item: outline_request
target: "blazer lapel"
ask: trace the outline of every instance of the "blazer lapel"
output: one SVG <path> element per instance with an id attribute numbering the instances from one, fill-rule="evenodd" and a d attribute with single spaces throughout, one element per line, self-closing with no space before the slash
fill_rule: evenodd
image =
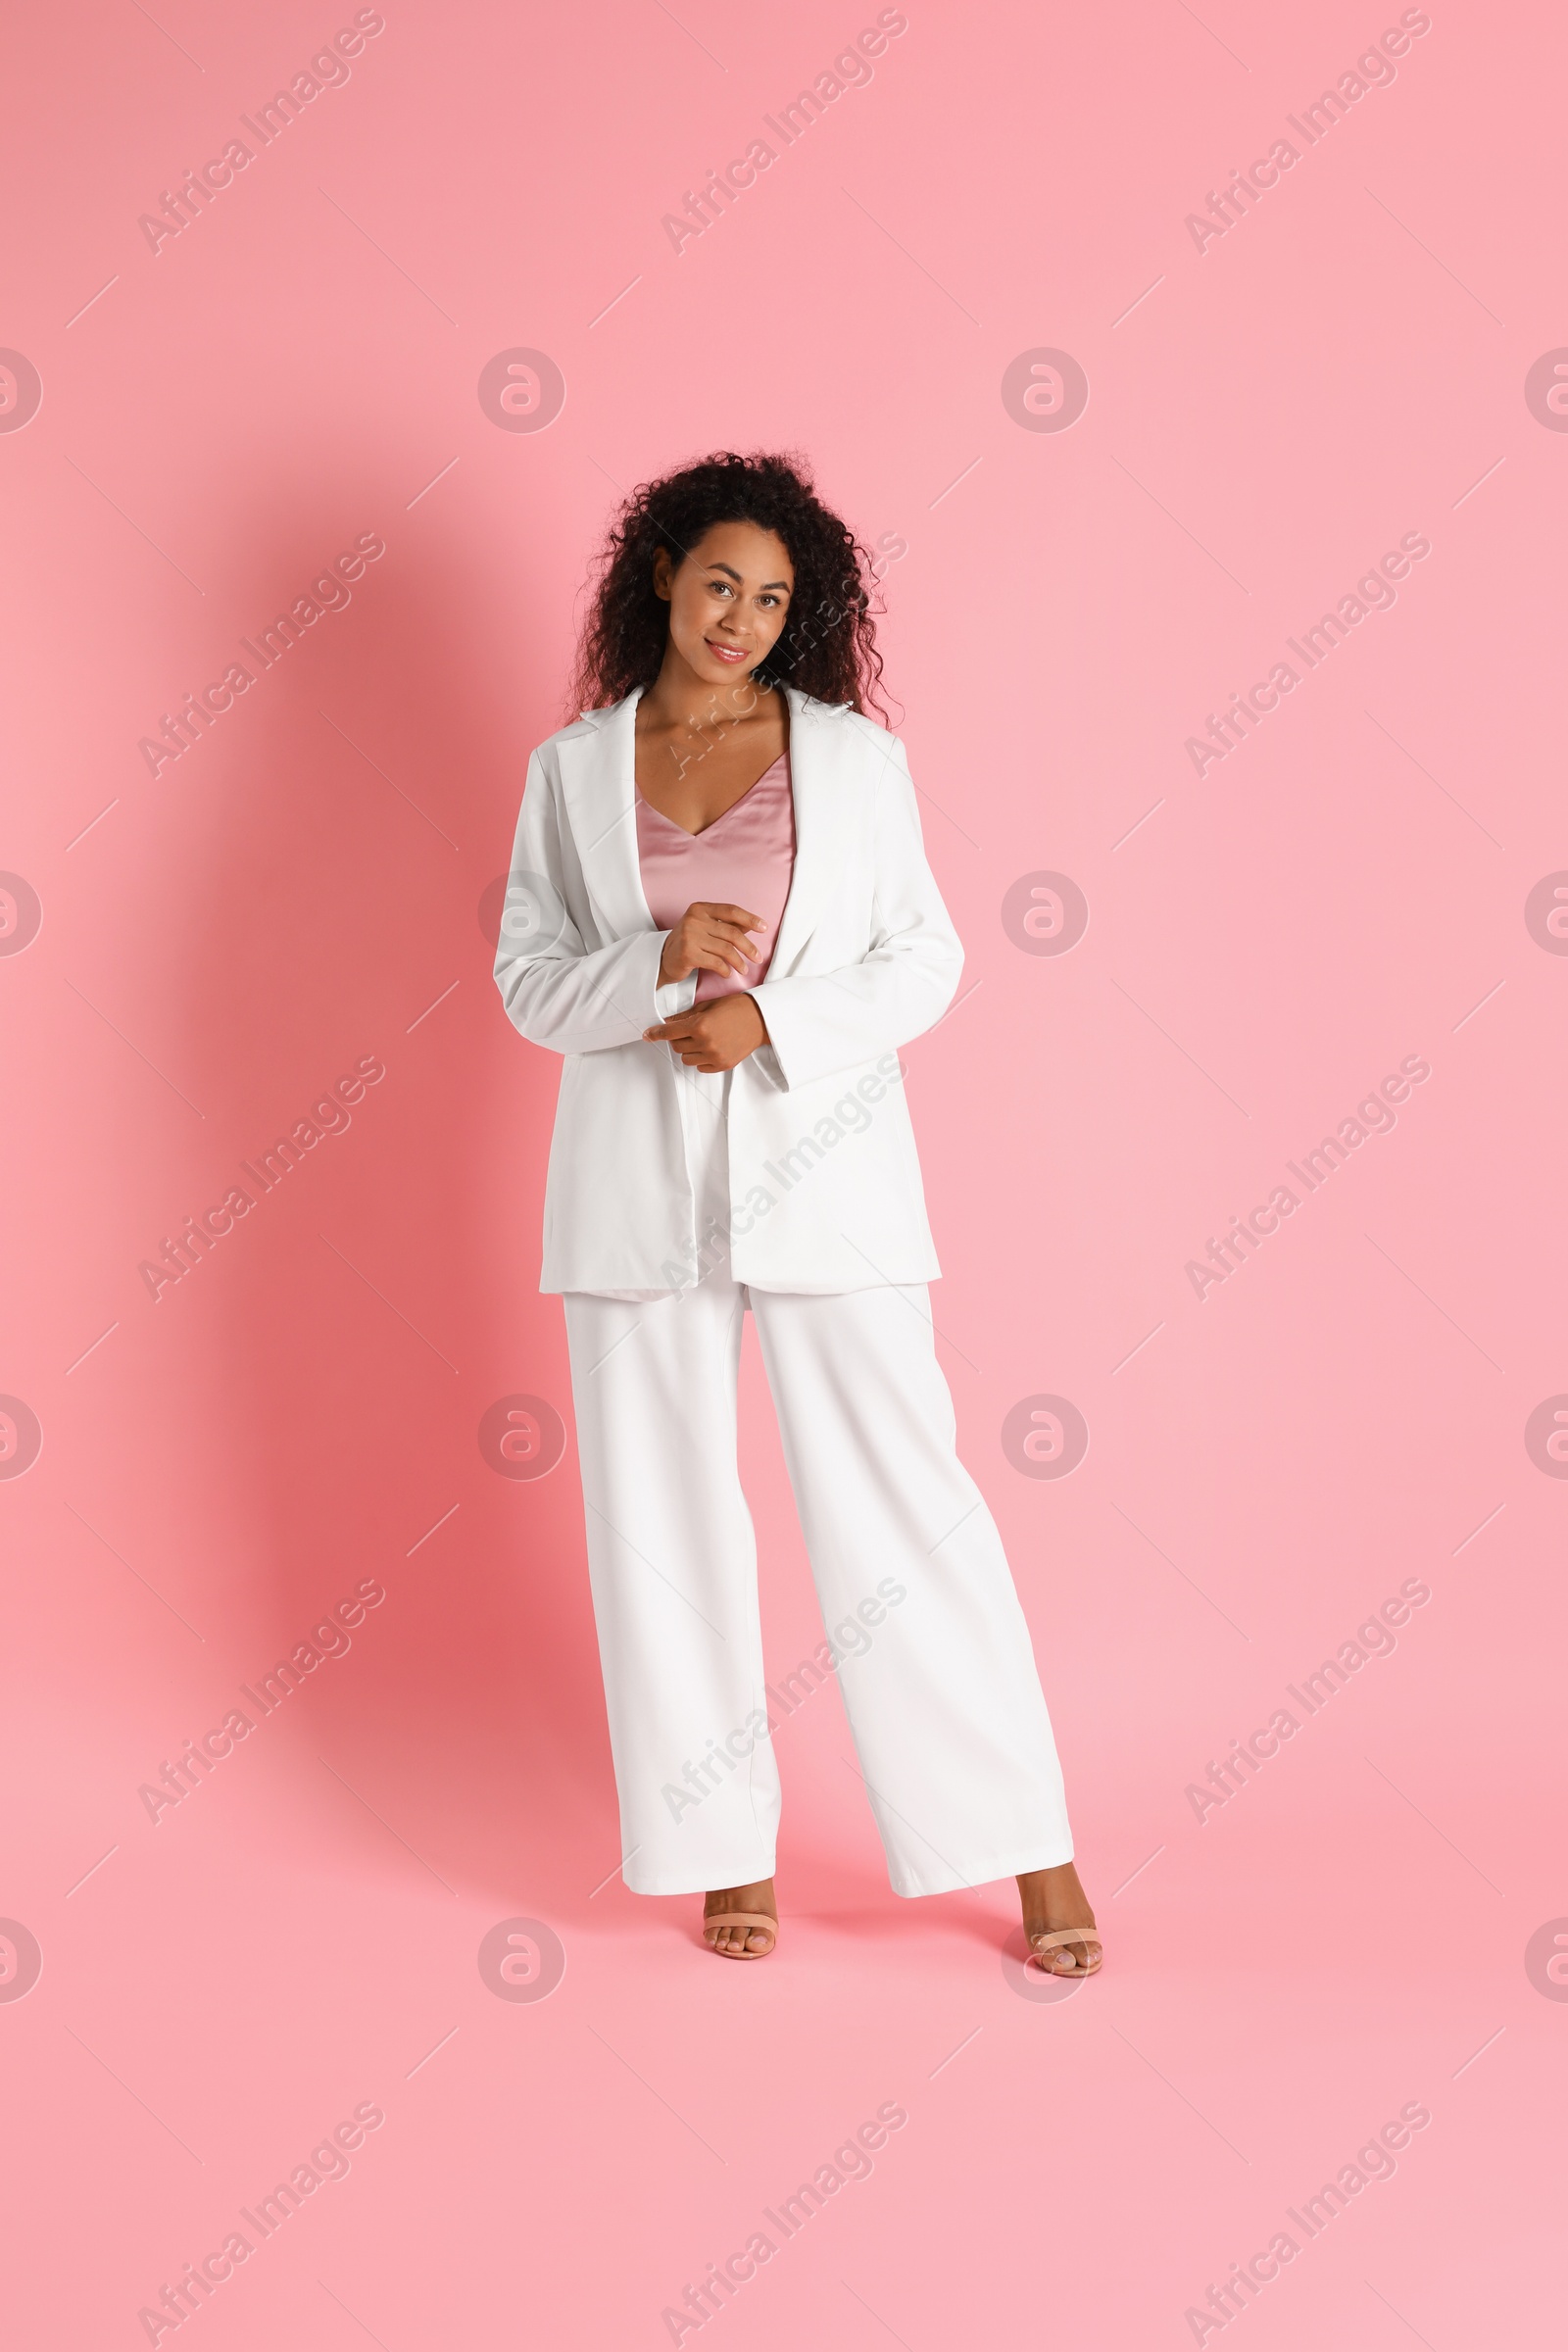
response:
<path id="1" fill-rule="evenodd" d="M 641 687 L 607 710 L 583 714 L 579 732 L 566 734 L 559 746 L 563 789 L 583 876 L 607 943 L 655 928 L 641 885 L 635 807 L 635 713 Z"/>
<path id="2" fill-rule="evenodd" d="M 809 942 L 841 867 L 840 848 L 846 805 L 838 767 L 843 755 L 842 712 L 838 707 L 821 704 L 793 686 L 785 686 L 791 716 L 789 756 L 796 833 L 796 851 L 792 882 L 768 972 L 770 978 L 784 978 Z"/>
<path id="3" fill-rule="evenodd" d="M 655 928 L 642 887 L 637 837 L 635 787 L 635 713 L 641 688 L 608 710 L 584 714 L 578 731 L 564 735 L 559 747 L 563 787 L 583 876 L 607 942 Z M 848 799 L 839 769 L 845 754 L 843 711 L 786 685 L 791 719 L 789 752 L 797 849 L 791 886 L 768 972 L 783 978 L 808 946 L 842 868 Z"/>

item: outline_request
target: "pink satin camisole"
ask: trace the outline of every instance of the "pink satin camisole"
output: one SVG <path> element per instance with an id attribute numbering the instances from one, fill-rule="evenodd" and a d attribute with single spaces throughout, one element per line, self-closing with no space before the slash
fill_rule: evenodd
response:
<path id="1" fill-rule="evenodd" d="M 643 892 L 658 930 L 672 931 L 690 905 L 701 901 L 730 903 L 763 918 L 753 933 L 759 957 L 744 974 L 699 972 L 694 1003 L 699 1004 L 757 986 L 766 975 L 791 883 L 796 844 L 789 760 L 786 752 L 714 822 L 693 836 L 636 794 L 637 836 Z"/>

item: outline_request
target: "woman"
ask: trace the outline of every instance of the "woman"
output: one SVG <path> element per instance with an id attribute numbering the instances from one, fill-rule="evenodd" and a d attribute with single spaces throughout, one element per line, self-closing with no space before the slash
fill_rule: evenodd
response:
<path id="1" fill-rule="evenodd" d="M 1031 1954 L 1055 1974 L 1094 1973 L 1102 1951 L 1075 1869 L 1055 1747 L 1021 1611 L 992 1517 L 956 1454 L 952 1401 L 934 1353 L 927 1284 L 938 1276 L 897 1049 L 937 1022 L 955 995 L 962 955 L 926 862 L 904 746 L 864 713 L 879 679 L 864 552 L 791 462 L 720 455 L 639 489 L 625 502 L 605 553 L 575 682 L 582 713 L 531 756 L 495 979 L 522 1036 L 565 1056 L 547 1185 L 542 1291 L 564 1296 L 593 1593 L 621 1815 L 624 1883 L 644 1894 L 706 1893 L 704 1936 L 723 1956 L 764 1957 L 778 1937 L 772 1879 L 779 1792 L 760 1642 L 754 1534 L 736 1468 L 736 1386 L 743 1313 L 754 1315 L 831 1648 L 895 1892 L 915 1896 L 1016 1875 Z"/>

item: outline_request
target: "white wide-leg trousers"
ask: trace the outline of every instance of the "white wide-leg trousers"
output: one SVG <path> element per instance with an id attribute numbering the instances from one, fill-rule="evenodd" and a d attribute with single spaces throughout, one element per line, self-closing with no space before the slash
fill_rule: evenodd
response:
<path id="1" fill-rule="evenodd" d="M 836 1672 L 895 1893 L 942 1892 L 1071 1860 L 1073 1850 L 1056 1749 L 1024 1618 L 994 1519 L 956 1453 L 953 1400 L 935 1353 L 925 1286 L 809 1295 L 745 1287 L 728 1278 L 727 1076 L 686 1073 L 687 1149 L 704 1231 L 720 1230 L 697 1288 L 639 1300 L 577 1292 L 564 1297 L 592 1588 L 621 1821 L 624 1883 L 636 1892 L 675 1895 L 771 1878 L 781 1792 L 770 1730 Z M 736 1403 L 743 1314 L 753 1313 L 829 1642 L 769 1687 L 760 1640 L 755 1533 L 737 1469 Z"/>

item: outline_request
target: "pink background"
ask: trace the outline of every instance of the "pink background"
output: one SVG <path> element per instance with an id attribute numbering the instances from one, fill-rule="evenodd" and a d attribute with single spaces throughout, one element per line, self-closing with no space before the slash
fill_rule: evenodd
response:
<path id="1" fill-rule="evenodd" d="M 1524 1424 L 1563 1390 L 1562 956 L 1524 902 L 1568 860 L 1559 755 L 1565 439 L 1524 378 L 1567 338 L 1558 14 L 1454 4 L 1244 219 L 1200 253 L 1184 221 L 1399 18 L 1393 6 L 1053 11 L 910 0 L 906 29 L 717 222 L 676 254 L 661 220 L 875 20 L 876 10 L 389 5 L 382 33 L 187 228 L 152 252 L 137 219 L 304 68 L 352 9 L 161 4 L 30 11 L 8 35 L 10 287 L 0 339 L 39 370 L 43 405 L 0 445 L 12 710 L 1 865 L 38 894 L 42 928 L 1 965 L 8 1127 L 3 1390 L 38 1417 L 42 1452 L 0 1489 L 5 1531 L 4 1914 L 38 1940 L 42 1976 L 1 2010 L 14 2341 L 102 2351 L 362 2102 L 386 2120 L 202 2308 L 200 2339 L 218 2348 L 665 2343 L 670 2306 L 888 2101 L 908 2123 L 692 2340 L 932 2351 L 1030 2332 L 1128 2352 L 1196 2340 L 1186 2313 L 1410 2101 L 1432 2121 L 1247 2310 L 1252 2348 L 1542 2341 L 1568 2009 L 1541 1955 L 1568 1912 L 1559 1820 L 1564 1484 Z M 694 1940 L 696 1906 L 625 1893 L 589 1611 L 560 1306 L 534 1291 L 556 1065 L 506 1026 L 478 908 L 505 865 L 528 749 L 558 724 L 580 583 L 616 488 L 710 447 L 798 447 L 863 537 L 896 536 L 882 638 L 938 876 L 968 951 L 963 1004 L 906 1058 L 945 1278 L 933 1296 L 964 1447 L 1006 1536 L 1063 1749 L 1083 1873 L 1108 1938 L 1103 1977 L 1061 2001 L 1018 1998 L 1010 1884 L 915 1905 L 891 1896 L 833 1690 L 784 1726 L 783 1942 L 764 1969 L 714 1968 Z M 155 1304 L 137 1268 L 363 1056 L 385 1066 L 351 1117 Z M 1432 552 L 1241 747 L 1199 778 L 1184 744 L 1408 532 Z M 1184 1267 L 1409 1054 L 1432 1076 L 1235 1275 L 1198 1299 Z M 386 553 L 195 746 L 152 775 L 137 745 L 364 533 Z M 363 1581 L 385 1591 L 351 1642 L 155 1824 L 138 1791 Z M 1187 1789 L 1412 1577 L 1432 1597 L 1255 1778 L 1200 1823 Z M 755 1354 L 747 1355 L 745 1465 L 762 1534 L 769 1666 L 785 1672 L 822 1639 Z M 519 346 L 550 355 L 567 391 L 548 430 L 502 431 L 475 392 L 486 364 Z M 1073 355 L 1091 397 L 1068 431 L 1024 430 L 1002 401 L 1004 371 L 1040 347 Z M 1023 1477 L 1001 1443 L 1006 1414 L 1043 1393 L 1072 1400 L 1091 1439 L 1069 1477 Z M 1043 869 L 1078 884 L 1091 921 L 1069 954 L 1023 953 L 1002 922 L 1006 892 Z M 562 1414 L 568 1450 L 542 1479 L 498 1476 L 480 1420 L 523 1393 Z M 515 1918 L 545 1923 L 567 1966 L 546 2000 L 499 1998 L 480 1942 Z"/>

